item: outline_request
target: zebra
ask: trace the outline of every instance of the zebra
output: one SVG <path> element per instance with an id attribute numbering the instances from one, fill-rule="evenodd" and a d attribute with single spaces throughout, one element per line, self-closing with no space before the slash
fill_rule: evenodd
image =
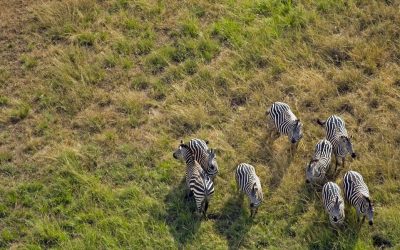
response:
<path id="1" fill-rule="evenodd" d="M 259 207 L 263 200 L 263 196 L 261 184 L 259 178 L 256 174 L 254 167 L 251 165 L 246 163 L 242 163 L 238 165 L 236 170 L 235 175 L 238 191 L 244 192 L 249 197 L 250 203 L 251 217 L 255 216 L 257 212 Z"/>
<path id="2" fill-rule="evenodd" d="M 325 178 L 326 173 L 330 165 L 331 159 L 332 149 L 332 145 L 328 140 L 324 139 L 319 141 L 316 145 L 313 157 L 312 158 L 306 169 L 306 182 L 309 183 L 318 183 L 322 182 Z"/>
<path id="3" fill-rule="evenodd" d="M 199 163 L 209 177 L 210 176 L 213 180 L 219 171 L 218 166 L 216 159 L 216 155 L 214 150 L 212 149 L 208 149 L 208 148 L 207 144 L 210 142 L 195 138 L 189 141 L 189 146 L 192 151 L 194 155 L 195 160 Z"/>
<path id="4" fill-rule="evenodd" d="M 274 102 L 268 109 L 265 114 L 270 117 L 269 122 L 269 126 L 275 126 L 276 129 L 275 134 L 287 135 L 289 139 L 292 144 L 296 144 L 303 136 L 302 129 L 303 126 L 299 119 L 294 115 L 290 108 L 286 103 L 278 102 Z M 270 124 L 273 123 L 274 125 Z"/>
<path id="5" fill-rule="evenodd" d="M 344 209 L 344 203 L 339 186 L 335 183 L 331 182 L 326 182 L 328 183 L 325 183 L 322 190 L 322 194 L 323 204 L 326 211 L 329 215 L 329 219 L 331 224 L 334 226 L 339 226 L 343 224 L 345 216 Z"/>
<path id="6" fill-rule="evenodd" d="M 188 188 L 189 192 L 189 196 L 194 196 L 196 203 L 197 211 L 203 214 L 204 217 L 206 217 L 206 213 L 207 211 L 210 198 L 214 195 L 214 185 L 212 180 L 205 172 L 201 167 L 199 163 L 194 159 L 194 155 L 189 146 L 181 142 L 179 147 L 173 154 L 174 159 L 183 159 L 186 163 L 187 167 L 186 172 L 186 184 Z"/>
<path id="7" fill-rule="evenodd" d="M 345 127 L 345 123 L 343 119 L 335 115 L 331 115 L 326 121 L 322 121 L 319 119 L 317 119 L 317 123 L 325 128 L 326 132 L 326 139 L 330 141 L 332 145 L 335 156 L 336 161 L 335 168 L 335 172 L 336 172 L 339 160 L 342 159 L 342 166 L 344 169 L 345 162 L 345 158 L 348 153 L 350 153 L 352 158 L 356 158 L 356 154 L 353 150 L 353 147 Z"/>
<path id="8" fill-rule="evenodd" d="M 369 221 L 369 225 L 373 225 L 373 221 L 374 207 L 369 194 L 369 190 L 362 177 L 361 174 L 355 171 L 349 171 L 343 176 L 344 191 L 346 200 L 356 208 L 357 216 L 357 221 L 360 221 L 360 215 L 364 216 L 362 222 L 364 222 L 366 215 Z"/>

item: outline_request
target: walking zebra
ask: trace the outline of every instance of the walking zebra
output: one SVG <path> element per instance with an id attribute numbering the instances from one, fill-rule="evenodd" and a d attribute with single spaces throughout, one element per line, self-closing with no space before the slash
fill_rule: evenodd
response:
<path id="1" fill-rule="evenodd" d="M 189 146 L 192 151 L 194 155 L 194 159 L 199 163 L 206 173 L 209 176 L 213 179 L 217 174 L 219 170 L 218 169 L 218 165 L 216 159 L 216 155 L 213 149 L 208 149 L 207 143 L 208 145 L 208 141 L 206 141 L 199 139 L 196 138 L 189 141 Z"/>
<path id="2" fill-rule="evenodd" d="M 325 128 L 326 132 L 326 139 L 330 141 L 333 147 L 334 152 L 336 160 L 335 171 L 336 172 L 338 164 L 339 158 L 343 159 L 342 160 L 342 166 L 344 169 L 345 162 L 345 158 L 348 153 L 350 153 L 352 158 L 356 158 L 356 154 L 353 150 L 352 144 L 348 135 L 347 131 L 345 127 L 345 122 L 339 117 L 335 115 L 331 115 L 326 121 L 317 120 L 317 123 Z"/>
<path id="3" fill-rule="evenodd" d="M 186 171 L 186 184 L 189 190 L 189 193 L 194 196 L 196 203 L 197 211 L 205 217 L 208 207 L 209 201 L 214 193 L 214 186 L 213 182 L 210 177 L 206 175 L 205 171 L 201 168 L 200 164 L 194 159 L 193 153 L 188 145 L 181 143 L 178 149 L 172 154 L 175 159 L 183 159 L 186 163 L 187 166 Z"/>
<path id="4" fill-rule="evenodd" d="M 356 208 L 358 221 L 360 221 L 360 215 L 364 216 L 363 217 L 363 223 L 367 215 L 369 221 L 369 225 L 373 225 L 373 219 L 374 209 L 373 204 L 370 198 L 368 187 L 365 183 L 361 174 L 355 171 L 348 171 L 344 176 L 343 180 L 344 186 L 344 191 L 346 200 Z"/>
<path id="5" fill-rule="evenodd" d="M 284 103 L 280 102 L 275 102 L 267 109 L 266 115 L 270 117 L 269 124 L 273 123 L 276 129 L 275 133 L 283 135 L 287 135 L 291 143 L 294 144 L 298 142 L 302 137 L 302 124 L 299 119 L 295 116 L 288 105 Z"/>
<path id="6" fill-rule="evenodd" d="M 326 211 L 329 215 L 329 218 L 332 225 L 337 226 L 341 225 L 344 221 L 345 216 L 344 209 L 344 205 L 343 198 L 342 198 L 339 186 L 335 183 L 331 182 L 327 182 L 323 187 L 322 192 L 323 204 Z"/>
<path id="7" fill-rule="evenodd" d="M 319 141 L 316 145 L 315 149 L 314 154 L 306 170 L 306 182 L 309 183 L 321 183 L 325 178 L 326 172 L 327 172 L 330 165 L 331 159 L 332 149 L 332 145 L 328 140 L 324 139 Z"/>
<path id="8" fill-rule="evenodd" d="M 258 208 L 263 200 L 263 196 L 261 184 L 259 178 L 256 174 L 255 170 L 253 166 L 245 163 L 238 164 L 235 174 L 238 189 L 242 192 L 246 193 L 250 200 L 251 217 L 255 216 L 258 210 Z"/>

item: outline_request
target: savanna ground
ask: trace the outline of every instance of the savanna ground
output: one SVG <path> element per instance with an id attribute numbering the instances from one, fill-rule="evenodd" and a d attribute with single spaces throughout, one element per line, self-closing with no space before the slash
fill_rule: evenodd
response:
<path id="1" fill-rule="evenodd" d="M 152 248 L 218 249 L 255 248 L 286 249 L 369 249 L 384 246 L 400 247 L 400 122 L 400 1 L 270 0 L 241 0 L 235 1 L 71 0 L 55 1 L 5 0 L 0 2 L 0 246 L 15 249 L 61 248 L 65 249 Z M 370 188 L 376 211 L 374 226 L 357 226 L 354 209 L 346 207 L 346 226 L 338 231 L 333 230 L 322 207 L 319 192 L 307 187 L 304 182 L 305 168 L 317 141 L 325 135 L 315 122 L 316 118 L 325 118 L 334 113 L 344 117 L 359 157 L 349 161 L 346 168 L 361 172 Z M 194 204 L 184 201 L 184 164 L 173 159 L 171 155 L 181 139 L 188 140 L 195 137 L 207 139 L 217 151 L 220 173 L 216 180 L 216 192 L 209 207 L 209 219 L 201 221 L 193 217 Z M 304 124 L 304 136 L 294 157 L 288 157 L 289 142 L 285 137 L 271 142 L 266 131 L 265 109 L 276 100 L 288 103 Z M 241 204 L 235 192 L 234 169 L 240 161 L 253 164 L 262 180 L 265 200 L 255 220 L 250 220 L 247 199 Z M 341 184 L 342 170 L 335 179 Z"/>

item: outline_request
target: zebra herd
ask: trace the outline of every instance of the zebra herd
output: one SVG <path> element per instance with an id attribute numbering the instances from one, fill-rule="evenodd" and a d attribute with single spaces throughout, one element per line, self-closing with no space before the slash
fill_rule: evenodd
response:
<path id="1" fill-rule="evenodd" d="M 324 121 L 317 119 L 317 123 L 325 129 L 326 137 L 317 143 L 312 158 L 305 169 L 306 183 L 317 185 L 322 185 L 322 202 L 332 225 L 339 226 L 343 224 L 345 217 L 344 209 L 345 205 L 340 186 L 328 180 L 327 173 L 331 164 L 331 155 L 335 155 L 336 162 L 334 172 L 336 173 L 339 163 L 344 168 L 346 155 L 350 154 L 352 158 L 356 157 L 350 138 L 345 127 L 345 122 L 339 116 L 333 115 Z M 186 174 L 187 198 L 193 197 L 196 203 L 197 211 L 205 217 L 210 199 L 214 193 L 214 179 L 219 171 L 215 151 L 208 148 L 208 142 L 200 139 L 191 139 L 187 145 L 182 141 L 173 154 L 173 158 L 185 160 L 186 166 Z M 291 151 L 296 149 L 299 142 L 303 136 L 303 125 L 293 113 L 287 104 L 280 102 L 275 102 L 268 109 L 266 113 L 268 126 L 272 137 L 287 136 L 291 144 Z M 358 222 L 363 215 L 363 222 L 368 216 L 369 225 L 373 225 L 373 216 L 374 210 L 367 186 L 360 173 L 353 171 L 347 171 L 343 178 L 344 198 L 356 209 Z M 253 166 L 246 163 L 241 163 L 236 167 L 235 176 L 237 189 L 248 196 L 250 203 L 251 218 L 255 216 L 259 207 L 263 200 L 263 194 L 260 180 Z"/>

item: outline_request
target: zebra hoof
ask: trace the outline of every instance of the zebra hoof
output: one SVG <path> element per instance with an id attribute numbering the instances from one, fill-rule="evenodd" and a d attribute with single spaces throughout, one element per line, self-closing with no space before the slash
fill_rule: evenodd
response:
<path id="1" fill-rule="evenodd" d="M 352 158 L 356 158 L 357 154 L 356 156 L 356 153 L 352 153 L 351 156 Z"/>

